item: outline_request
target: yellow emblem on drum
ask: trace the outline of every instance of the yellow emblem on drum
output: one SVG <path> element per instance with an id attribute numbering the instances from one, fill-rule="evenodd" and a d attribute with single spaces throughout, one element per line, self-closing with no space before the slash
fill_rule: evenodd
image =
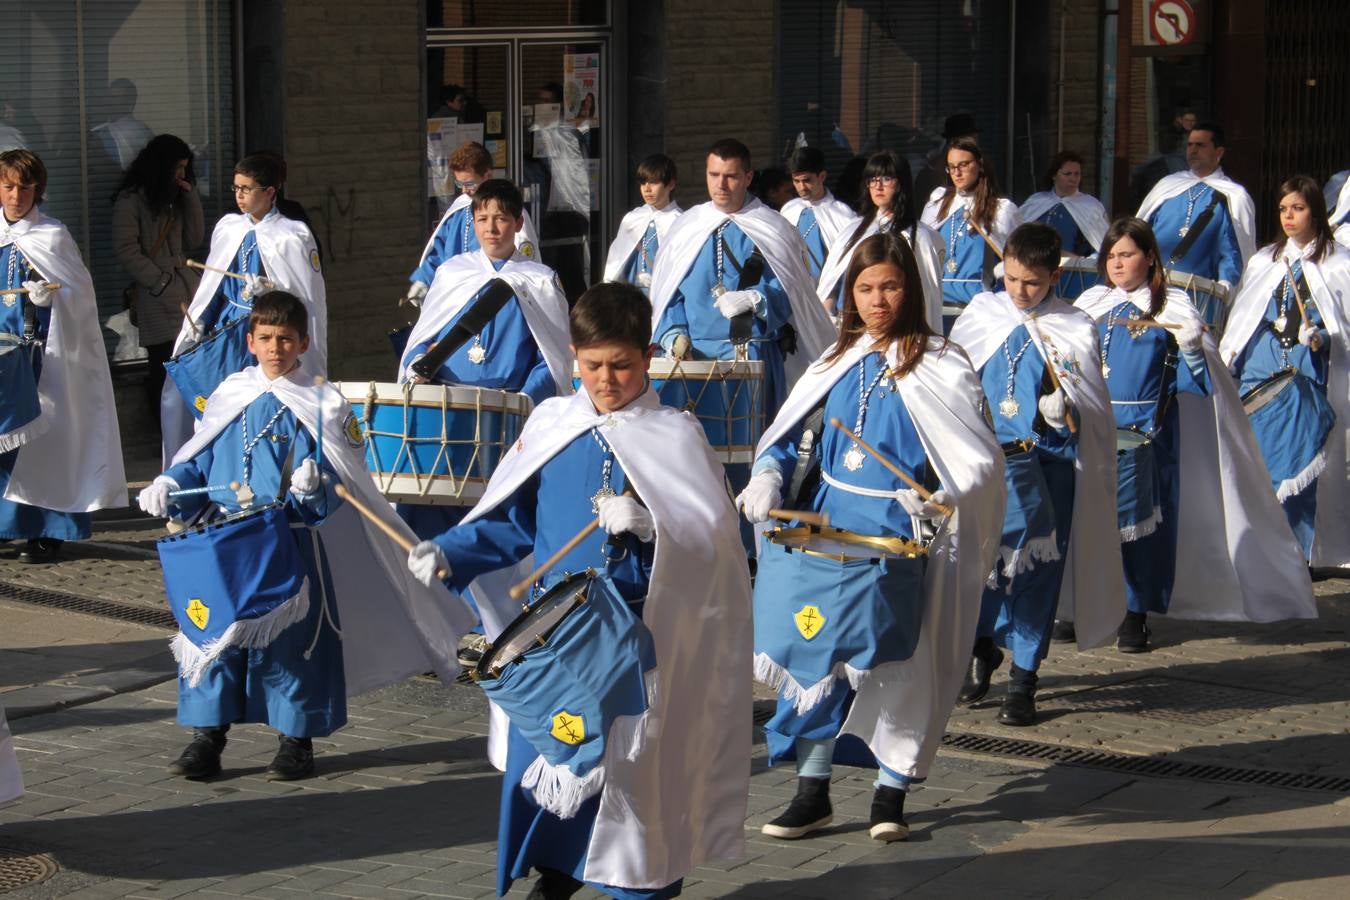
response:
<path id="1" fill-rule="evenodd" d="M 199 413 L 205 411 L 207 404 L 207 397 L 199 394 L 194 401 L 194 407 Z"/>
<path id="2" fill-rule="evenodd" d="M 794 621 L 798 630 L 806 640 L 811 640 L 818 634 L 827 620 L 817 606 L 807 604 L 803 606 L 794 616 Z"/>
<path id="3" fill-rule="evenodd" d="M 353 449 L 360 448 L 364 442 L 364 438 L 360 426 L 354 413 L 349 412 L 343 425 L 343 429 L 346 437 L 349 443 Z"/>
<path id="4" fill-rule="evenodd" d="M 586 737 L 584 717 L 561 710 L 552 717 L 552 726 L 550 733 L 553 737 L 563 743 L 570 745 L 580 744 Z"/>
<path id="5" fill-rule="evenodd" d="M 198 598 L 192 598 L 186 608 L 185 612 L 190 621 L 200 629 L 205 629 L 209 620 L 209 608 Z"/>

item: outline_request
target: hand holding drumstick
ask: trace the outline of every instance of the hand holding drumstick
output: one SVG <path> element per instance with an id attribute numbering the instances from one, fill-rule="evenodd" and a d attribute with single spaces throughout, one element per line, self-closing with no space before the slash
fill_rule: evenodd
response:
<path id="1" fill-rule="evenodd" d="M 921 485 L 894 463 L 857 435 L 851 431 L 837 418 L 832 418 L 829 423 L 855 443 L 865 452 L 879 462 L 925 502 L 933 506 L 943 515 L 950 516 L 955 512 L 952 506 L 933 502 L 934 494 Z"/>

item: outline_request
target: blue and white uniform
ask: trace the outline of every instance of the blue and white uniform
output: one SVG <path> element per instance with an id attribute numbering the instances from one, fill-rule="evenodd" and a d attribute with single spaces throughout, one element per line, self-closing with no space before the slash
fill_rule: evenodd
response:
<path id="1" fill-rule="evenodd" d="M 459 254 L 476 251 L 482 247 L 473 228 L 472 196 L 461 193 L 456 198 L 438 223 L 427 243 L 417 266 L 409 277 L 409 283 L 420 282 L 430 287 L 438 267 Z M 517 247 L 527 259 L 537 259 L 539 243 L 529 212 L 523 212 L 524 224 L 514 239 Z"/>
<path id="2" fill-rule="evenodd" d="M 829 250 L 843 233 L 851 232 L 858 222 L 858 216 L 852 207 L 835 197 L 827 190 L 821 199 L 813 201 L 795 197 L 787 201 L 779 212 L 800 234 L 807 249 L 809 273 L 813 281 L 819 281 Z"/>
<path id="3" fill-rule="evenodd" d="M 609 249 L 603 276 L 605 281 L 620 281 L 636 285 L 645 292 L 649 292 L 657 255 L 668 232 L 683 210 L 678 203 L 672 201 L 659 211 L 647 204 L 627 212 L 621 221 L 616 236 Z"/>
<path id="4" fill-rule="evenodd" d="M 825 265 L 817 284 L 817 295 L 821 302 L 836 315 L 842 311 L 846 286 L 846 276 L 854 254 L 861 241 L 874 234 L 889 232 L 892 227 L 892 218 L 878 214 L 864 229 L 861 218 L 842 231 L 831 246 Z M 922 284 L 927 322 L 936 333 L 942 331 L 942 289 L 943 251 L 936 231 L 922 223 L 917 223 L 911 228 L 903 228 L 896 231 L 910 246 L 915 255 Z"/>
<path id="5" fill-rule="evenodd" d="M 967 210 L 973 206 L 975 196 L 960 193 L 953 188 L 939 188 L 932 194 L 924 208 L 920 221 L 936 230 L 945 251 L 942 288 L 944 304 L 965 307 L 975 295 L 986 290 L 984 283 L 985 255 L 989 245 L 967 219 Z M 985 229 L 993 243 L 1001 248 L 1011 233 L 1023 220 L 1018 207 L 1007 198 L 999 198 L 991 226 Z M 952 201 L 944 212 L 942 205 L 949 189 Z"/>
<path id="6" fill-rule="evenodd" d="M 1096 257 L 1110 223 L 1103 206 L 1096 198 L 1078 191 L 1061 197 L 1053 189 L 1030 195 L 1020 208 L 1024 221 L 1040 222 L 1054 228 L 1060 235 L 1065 254 L 1080 257 L 1080 261 L 1073 262 L 1075 267 L 1092 267 L 1088 270 L 1067 268 L 1062 275 L 1057 290 L 1059 297 L 1072 301 L 1086 289 L 1097 284 Z"/>

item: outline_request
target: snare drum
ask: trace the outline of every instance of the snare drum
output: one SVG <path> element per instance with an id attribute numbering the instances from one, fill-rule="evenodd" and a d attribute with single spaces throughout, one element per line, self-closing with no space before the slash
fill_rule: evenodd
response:
<path id="1" fill-rule="evenodd" d="M 590 779 L 566 803 L 557 798 L 556 780 L 584 779 L 603 763 L 609 742 L 618 741 L 616 750 L 635 757 L 645 723 L 640 719 L 654 697 L 656 658 L 652 634 L 623 599 L 609 578 L 589 570 L 564 578 L 534 602 L 492 642 L 473 671 L 472 676 L 553 771 L 536 781 L 535 797 L 542 807 L 564 818 L 572 817 L 583 800 L 603 789 L 603 779 Z"/>
<path id="2" fill-rule="evenodd" d="M 879 665 L 909 659 L 917 645 L 922 621 L 923 582 L 927 550 L 922 544 L 900 537 L 867 536 L 835 528 L 793 527 L 768 531 L 761 547 L 754 591 L 754 641 L 757 677 L 768 681 L 803 714 L 829 696 L 836 680 L 847 678 L 855 689 L 865 674 Z"/>
<path id="3" fill-rule="evenodd" d="M 381 493 L 391 501 L 425 505 L 472 506 L 481 498 L 489 479 L 503 455 L 516 441 L 534 404 L 527 395 L 495 389 L 453 385 L 417 385 L 373 382 L 338 382 L 336 386 L 351 404 L 365 439 L 366 462 Z"/>
<path id="4" fill-rule="evenodd" d="M 176 649 L 181 671 L 190 686 L 196 686 L 209 663 L 230 647 L 264 646 L 283 627 L 303 618 L 308 609 L 308 583 L 301 554 L 292 533 L 292 525 L 282 504 L 275 503 L 238 512 L 217 521 L 162 538 L 157 543 L 168 603 L 184 638 L 198 649 L 187 659 Z"/>
<path id="5" fill-rule="evenodd" d="M 1221 336 L 1228 314 L 1228 289 L 1217 281 L 1188 273 L 1174 270 L 1167 273 L 1167 283 L 1180 289 L 1189 297 L 1205 323 L 1213 328 L 1217 334 Z"/>
<path id="6" fill-rule="evenodd" d="M 41 412 L 37 383 L 37 355 L 42 352 L 42 344 L 24 340 L 21 336 L 9 333 L 0 333 L 0 385 L 4 385 L 4 398 L 0 405 L 0 452 L 7 452 L 17 448 L 35 436 L 42 427 L 38 420 Z"/>
<path id="7" fill-rule="evenodd" d="M 1058 296 L 1071 303 L 1087 289 L 1099 284 L 1098 259 L 1094 256 L 1074 257 L 1063 260 L 1061 266 L 1062 273 L 1058 285 Z"/>
<path id="8" fill-rule="evenodd" d="M 1122 542 L 1133 541 L 1153 533 L 1161 519 L 1161 484 L 1151 435 L 1134 428 L 1117 428 L 1117 499 L 1118 525 Z"/>
<path id="9" fill-rule="evenodd" d="M 246 368 L 255 362 L 247 347 L 248 317 L 242 317 L 234 320 L 210 333 L 203 339 L 164 363 L 165 370 L 189 405 L 195 417 L 200 419 L 204 412 L 208 398 L 227 377 Z"/>
<path id="10" fill-rule="evenodd" d="M 1297 492 L 1296 485 L 1319 459 L 1336 419 L 1335 413 L 1329 402 L 1312 380 L 1291 368 L 1285 368 L 1268 377 L 1244 393 L 1241 399 L 1261 449 L 1273 484 L 1281 501 Z"/>

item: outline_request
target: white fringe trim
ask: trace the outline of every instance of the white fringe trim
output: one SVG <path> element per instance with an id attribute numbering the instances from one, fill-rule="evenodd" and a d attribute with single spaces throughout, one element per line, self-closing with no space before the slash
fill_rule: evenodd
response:
<path id="1" fill-rule="evenodd" d="M 180 630 L 170 641 L 170 648 L 179 667 L 179 673 L 189 687 L 195 688 L 199 685 L 207 670 L 224 652 L 234 646 L 248 649 L 266 647 L 286 628 L 305 619 L 309 609 L 309 584 L 306 576 L 298 593 L 261 617 L 233 622 L 218 639 L 200 647 L 194 643 Z"/>
<path id="2" fill-rule="evenodd" d="M 1324 471 L 1326 467 L 1326 453 L 1324 448 L 1314 458 L 1299 474 L 1292 478 L 1283 480 L 1276 491 L 1278 500 L 1282 502 L 1310 487 Z"/>
<path id="3" fill-rule="evenodd" d="M 624 716 L 616 717 L 606 741 L 605 759 L 621 758 L 630 763 L 636 762 L 646 747 L 649 737 L 648 731 L 655 719 L 652 713 L 656 706 L 658 695 L 658 681 L 656 669 L 644 674 L 647 710 L 637 716 Z"/>
<path id="4" fill-rule="evenodd" d="M 859 670 L 843 662 L 838 662 L 824 678 L 809 687 L 804 687 L 785 669 L 763 652 L 755 653 L 753 677 L 778 693 L 781 698 L 792 703 L 799 714 L 805 714 L 818 705 L 828 696 L 837 680 L 847 679 L 852 689 L 857 690 L 869 674 L 868 670 Z"/>
<path id="5" fill-rule="evenodd" d="M 565 765 L 551 765 L 541 756 L 537 756 L 525 771 L 521 781 L 522 787 L 532 792 L 536 803 L 545 810 L 563 819 L 569 819 L 575 816 L 584 802 L 602 791 L 605 781 L 605 766 L 601 763 L 583 777 L 578 777 Z"/>
<path id="6" fill-rule="evenodd" d="M 987 587 L 996 589 L 1001 569 L 1008 582 L 1005 592 L 1011 594 L 1012 583 L 1018 574 L 1034 569 L 1037 562 L 1049 562 L 1058 561 L 1061 557 L 1057 544 L 1057 531 L 1053 529 L 1049 536 L 1033 539 L 1022 547 L 1016 549 L 1000 545 L 999 556 L 986 582 Z"/>
<path id="7" fill-rule="evenodd" d="M 1121 542 L 1125 543 L 1141 539 L 1155 533 L 1162 521 L 1162 511 L 1160 506 L 1155 506 L 1149 518 L 1130 526 L 1119 528 Z"/>
<path id="8" fill-rule="evenodd" d="M 0 436 L 0 453 L 7 453 L 22 446 L 46 432 L 50 424 L 50 417 L 39 414 L 37 418 L 23 426 Z"/>

